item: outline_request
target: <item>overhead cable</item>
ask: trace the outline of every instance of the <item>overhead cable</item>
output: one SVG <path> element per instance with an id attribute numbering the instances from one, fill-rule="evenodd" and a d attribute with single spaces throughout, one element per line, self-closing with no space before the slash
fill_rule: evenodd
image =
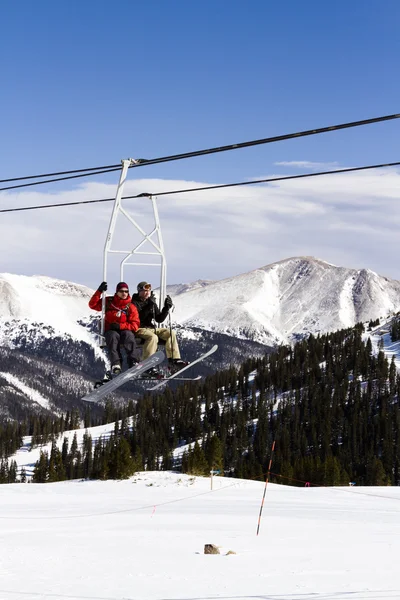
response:
<path id="1" fill-rule="evenodd" d="M 0 188 L 0 191 L 10 190 L 20 188 L 35 186 L 43 184 L 55 182 L 65 180 L 80 178 L 85 177 L 90 175 L 94 175 L 112 172 L 119 170 L 121 170 L 121 166 L 117 168 L 114 168 L 87 173 L 76 175 L 71 175 L 54 179 L 50 179 L 46 180 L 33 182 L 24 184 L 20 184 L 6 187 Z"/>
<path id="2" fill-rule="evenodd" d="M 200 156 L 222 152 L 271 143 L 329 132 L 386 121 L 400 118 L 400 113 L 379 117 L 341 124 L 282 135 L 239 143 L 180 154 L 153 159 L 145 160 L 139 164 L 131 167 L 132 168 L 167 162 Z"/>
<path id="3" fill-rule="evenodd" d="M 400 161 L 396 162 L 340 169 L 295 175 L 277 177 L 241 182 L 214 185 L 160 192 L 150 193 L 142 193 L 130 196 L 123 196 L 122 199 L 133 199 L 145 197 L 170 195 L 212 190 L 217 189 L 245 186 L 265 183 L 269 183 L 322 176 L 336 174 L 345 173 L 400 166 Z M 0 213 L 20 212 L 24 211 L 71 206 L 109 202 L 114 201 L 116 198 L 105 198 L 103 199 L 88 200 L 35 206 L 0 209 Z"/>
<path id="4" fill-rule="evenodd" d="M 396 166 L 400 166 L 400 160 L 399 162 L 348 168 L 326 171 L 288 176 L 284 176 L 265 179 L 261 179 L 250 181 L 234 183 L 223 184 L 207 186 L 196 188 L 190 188 L 186 189 L 154 193 L 151 195 L 158 196 L 169 195 L 187 192 L 203 191 L 216 189 L 236 187 L 264 183 L 269 183 L 281 181 L 308 178 L 319 176 L 343 173 L 367 170 Z M 139 196 L 125 196 L 126 199 L 138 197 Z"/>
<path id="5" fill-rule="evenodd" d="M 195 151 L 151 159 L 138 159 L 136 164 L 131 165 L 129 168 L 134 168 L 190 158 L 250 147 L 292 139 L 314 135 L 376 123 L 400 118 L 400 113 L 368 119 L 297 132 L 222 146 Z M 44 177 L 67 173 L 79 173 L 85 171 L 91 171 L 82 174 L 52 179 L 31 183 L 0 188 L 0 191 L 5 191 L 9 189 L 16 189 L 20 187 L 26 187 L 81 177 L 91 176 L 105 172 L 110 172 L 122 169 L 117 165 L 111 165 L 108 167 L 104 167 L 84 169 L 77 171 L 68 171 L 50 174 L 1 180 L 0 183 L 28 179 Z"/>
<path id="6" fill-rule="evenodd" d="M 115 165 L 111 165 L 92 168 L 72 170 L 68 171 L 64 171 L 51 173 L 47 173 L 39 175 L 26 176 L 6 179 L 0 180 L 0 183 L 5 183 L 9 182 L 25 180 L 30 179 L 34 179 L 48 177 L 53 177 L 61 175 L 66 175 L 86 172 L 87 171 L 96 171 L 112 169 L 119 169 L 122 167 L 116 163 Z"/>

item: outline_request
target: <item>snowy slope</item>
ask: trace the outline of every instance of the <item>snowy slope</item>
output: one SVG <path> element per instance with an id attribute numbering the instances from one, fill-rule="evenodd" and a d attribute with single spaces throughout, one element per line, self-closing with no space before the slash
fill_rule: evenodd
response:
<path id="1" fill-rule="evenodd" d="M 167 286 L 167 293 L 171 295 L 171 296 L 175 296 L 183 293 L 197 289 L 201 289 L 205 287 L 214 282 L 211 280 L 196 280 L 196 281 L 188 283 L 173 284 Z"/>
<path id="2" fill-rule="evenodd" d="M 13 455 L 9 457 L 9 462 L 16 461 L 19 475 L 23 467 L 25 469 L 28 479 L 33 475 L 35 464 L 40 458 L 40 453 L 46 451 L 50 454 L 52 442 L 31 448 L 31 444 L 32 436 L 25 436 L 23 439 L 23 446 Z M 109 423 L 86 429 L 68 430 L 58 436 L 55 441 L 60 451 L 61 451 L 64 438 L 67 438 L 69 446 L 70 447 L 75 434 L 78 442 L 78 448 L 82 448 L 83 438 L 86 432 L 90 433 L 94 446 L 100 437 L 104 440 L 108 439 L 114 430 L 115 423 Z"/>
<path id="3" fill-rule="evenodd" d="M 0 277 L 0 344 L 13 347 L 13 338 L 19 334 L 21 324 L 25 324 L 25 330 L 43 336 L 58 335 L 69 336 L 76 340 L 81 340 L 97 348 L 93 337 L 86 328 L 79 324 L 80 320 L 90 317 L 93 313 L 88 306 L 88 301 L 93 292 L 84 286 L 43 276 L 30 277 L 3 273 Z M 38 329 L 37 324 L 43 324 L 48 327 Z"/>
<path id="4" fill-rule="evenodd" d="M 385 319 L 381 319 L 379 325 L 371 329 L 371 331 L 366 331 L 362 338 L 365 340 L 369 337 L 371 339 L 372 347 L 374 354 L 378 354 L 380 347 L 380 343 L 383 351 L 389 362 L 394 358 L 397 370 L 400 372 L 400 341 L 396 341 L 392 342 L 390 332 L 392 317 Z"/>
<path id="5" fill-rule="evenodd" d="M 214 477 L 214 490 L 210 491 L 210 480 L 169 473 L 141 473 L 127 481 L 66 482 L 51 484 L 19 484 L 2 486 L 0 501 L 2 548 L 0 559 L 0 596 L 2 600 L 29 599 L 64 600 L 217 600 L 376 600 L 400 598 L 400 585 L 398 577 L 398 558 L 400 551 L 399 488 L 294 488 L 269 484 L 258 538 L 256 530 L 264 483 Z M 203 555 L 203 548 L 208 542 L 221 546 L 221 555 Z M 226 555 L 229 549 L 237 554 Z"/>
<path id="6" fill-rule="evenodd" d="M 10 383 L 13 387 L 20 391 L 23 395 L 31 400 L 46 409 L 51 409 L 51 404 L 47 398 L 46 398 L 36 390 L 26 384 L 18 378 L 14 376 L 9 373 L 4 372 L 0 372 L 0 376 Z"/>
<path id="7" fill-rule="evenodd" d="M 387 279 L 369 270 L 358 270 L 340 267 L 309 257 L 297 257 L 275 263 L 235 277 L 212 283 L 204 287 L 179 294 L 175 299 L 176 309 L 173 317 L 179 323 L 271 344 L 289 342 L 304 334 L 332 331 L 352 326 L 356 323 L 397 311 L 400 307 L 400 282 Z"/>

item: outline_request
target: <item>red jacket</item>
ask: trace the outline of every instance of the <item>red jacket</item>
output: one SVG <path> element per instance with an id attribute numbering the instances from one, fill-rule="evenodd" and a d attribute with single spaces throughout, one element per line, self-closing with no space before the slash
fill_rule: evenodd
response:
<path id="1" fill-rule="evenodd" d="M 119 298 L 117 294 L 113 296 L 107 296 L 106 300 L 105 323 L 105 331 L 109 330 L 111 324 L 118 323 L 121 330 L 130 330 L 134 332 L 137 331 L 140 326 L 139 314 L 135 305 L 133 304 L 130 296 L 123 299 Z M 94 310 L 98 311 L 102 310 L 102 293 L 97 290 L 89 301 L 89 307 Z"/>

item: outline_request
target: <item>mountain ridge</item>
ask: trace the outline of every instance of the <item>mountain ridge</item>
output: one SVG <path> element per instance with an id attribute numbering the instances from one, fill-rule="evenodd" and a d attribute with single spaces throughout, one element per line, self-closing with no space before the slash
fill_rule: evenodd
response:
<path id="1" fill-rule="evenodd" d="M 268 344 L 289 343 L 308 333 L 321 333 L 355 325 L 358 321 L 366 321 L 391 312 L 397 312 L 400 307 L 400 282 L 379 275 L 368 269 L 355 269 L 340 267 L 312 257 L 292 257 L 245 273 L 209 284 L 205 287 L 184 292 L 176 297 L 174 319 L 182 325 L 196 326 L 207 330 L 230 334 Z"/>
<path id="2" fill-rule="evenodd" d="M 219 346 L 218 352 L 208 364 L 202 364 L 198 371 L 203 375 L 240 363 L 248 356 L 261 356 L 278 344 L 289 344 L 310 333 L 316 334 L 351 327 L 360 321 L 364 322 L 397 312 L 400 307 L 400 282 L 381 276 L 367 269 L 351 269 L 334 265 L 312 257 L 292 257 L 236 276 L 217 281 L 204 280 L 168 286 L 167 291 L 174 294 L 175 309 L 172 316 L 183 356 L 190 360 L 216 342 Z M 10 418 L 26 412 L 23 397 L 24 384 L 32 387 L 31 398 L 37 391 L 44 399 L 42 404 L 55 411 L 73 407 L 93 380 L 101 377 L 108 364 L 108 358 L 98 344 L 96 336 L 100 316 L 89 309 L 88 300 L 94 291 L 84 286 L 43 276 L 31 277 L 0 273 L 0 356 L 0 413 Z M 65 377 L 71 390 L 63 400 L 63 386 L 49 385 L 47 397 L 45 383 L 50 363 Z M 22 361 L 23 356 L 35 358 L 37 374 Z M 27 371 L 22 377 L 21 367 Z M 39 403 L 34 410 L 41 410 Z"/>

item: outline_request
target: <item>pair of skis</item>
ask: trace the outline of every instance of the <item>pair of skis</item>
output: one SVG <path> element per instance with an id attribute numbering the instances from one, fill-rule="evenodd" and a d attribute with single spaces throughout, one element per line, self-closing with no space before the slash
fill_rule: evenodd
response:
<path id="1" fill-rule="evenodd" d="M 96 403 L 110 393 L 114 391 L 124 384 L 128 382 L 139 378 L 149 370 L 158 366 L 164 361 L 165 357 L 163 352 L 158 351 L 147 359 L 135 365 L 126 371 L 118 375 L 94 390 L 82 398 L 83 401 Z M 167 384 L 171 379 L 186 380 L 180 376 L 185 371 L 206 358 L 212 354 L 217 350 L 218 346 L 216 344 L 207 352 L 203 354 L 192 362 L 168 377 L 160 380 L 155 380 L 156 384 L 148 389 L 152 391 L 160 388 Z M 194 381 L 200 379 L 200 376 L 189 380 Z"/>

